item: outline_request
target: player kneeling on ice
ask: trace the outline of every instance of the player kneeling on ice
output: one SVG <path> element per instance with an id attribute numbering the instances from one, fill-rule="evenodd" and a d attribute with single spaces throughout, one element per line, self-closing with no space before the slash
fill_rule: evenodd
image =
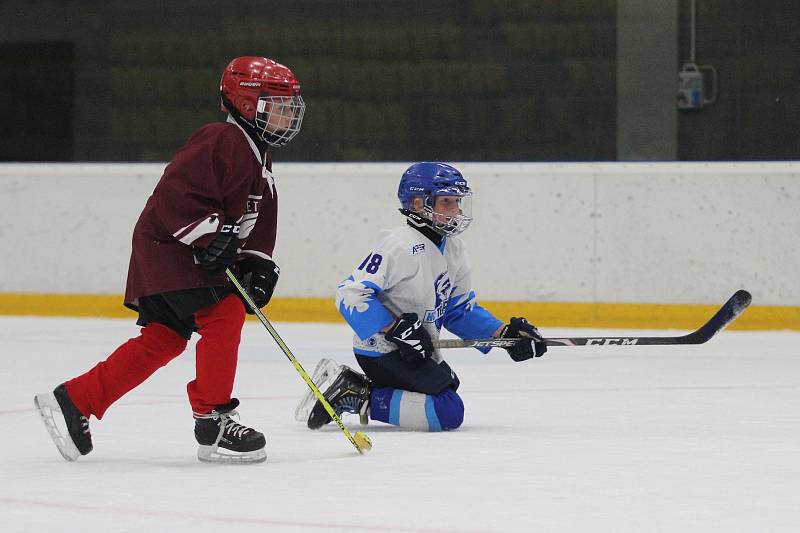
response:
<path id="1" fill-rule="evenodd" d="M 232 420 L 239 400 L 231 398 L 245 308 L 229 284 L 225 269 L 234 270 L 259 308 L 265 306 L 271 297 L 280 272 L 271 257 L 276 241 L 277 195 L 271 169 L 271 147 L 286 145 L 299 131 L 305 107 L 297 80 L 290 69 L 265 57 L 246 56 L 234 59 L 223 71 L 220 87 L 222 109 L 228 113 L 226 122 L 207 124 L 195 132 L 173 158 L 150 197 L 134 229 L 125 305 L 139 312 L 140 336 L 129 340 L 87 372 L 56 387 L 52 393 L 38 394 L 34 400 L 48 431 L 65 459 L 73 461 L 93 450 L 88 417 L 101 419 L 110 405 L 184 351 L 194 331 L 201 337 L 196 346 L 196 378 L 187 385 L 200 461 L 213 462 L 260 462 L 266 459 L 264 434 Z M 154 428 L 148 428 L 142 438 L 154 439 Z M 158 417 L 152 417 L 152 427 L 160 423 Z"/>
<path id="2" fill-rule="evenodd" d="M 354 332 L 354 353 L 363 374 L 324 358 L 318 365 L 313 379 L 338 414 L 347 412 L 359 414 L 363 424 L 370 418 L 404 428 L 425 431 L 452 430 L 463 424 L 464 405 L 457 392 L 459 379 L 432 344 L 432 339 L 437 339 L 442 326 L 463 339 L 493 337 L 525 339 L 507 350 L 514 361 L 523 361 L 546 353 L 546 345 L 536 328 L 523 318 L 514 318 L 506 325 L 477 304 L 471 285 L 471 270 L 466 260 L 463 242 L 457 237 L 471 222 L 471 192 L 466 180 L 456 168 L 442 163 L 424 162 L 411 165 L 402 175 L 398 192 L 402 212 L 408 223 L 380 234 L 377 244 L 350 276 L 338 286 L 335 303 Z M 332 421 L 323 407 L 309 392 L 298 405 L 295 416 L 314 430 Z"/>

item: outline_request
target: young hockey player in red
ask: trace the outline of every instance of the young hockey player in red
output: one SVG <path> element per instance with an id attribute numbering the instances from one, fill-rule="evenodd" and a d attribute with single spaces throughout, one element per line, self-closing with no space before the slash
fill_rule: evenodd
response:
<path id="1" fill-rule="evenodd" d="M 196 345 L 196 378 L 186 386 L 194 417 L 199 460 L 213 462 L 260 462 L 266 459 L 264 434 L 231 420 L 240 401 L 231 397 L 245 308 L 226 278 L 225 268 L 232 268 L 260 308 L 269 303 L 280 272 L 272 258 L 276 238 L 277 196 L 271 168 L 270 148 L 285 145 L 299 133 L 305 108 L 298 81 L 289 68 L 264 57 L 236 57 L 224 70 L 220 84 L 222 110 L 228 113 L 227 121 L 203 125 L 174 156 L 145 206 L 134 229 L 125 305 L 139 312 L 138 324 L 143 327 L 139 336 L 129 340 L 91 370 L 56 387 L 52 393 L 36 395 L 35 404 L 63 458 L 73 461 L 92 450 L 89 417 L 101 419 L 110 405 L 184 351 L 193 331 L 201 336 Z M 66 424 L 66 433 L 60 429 L 60 416 Z"/>

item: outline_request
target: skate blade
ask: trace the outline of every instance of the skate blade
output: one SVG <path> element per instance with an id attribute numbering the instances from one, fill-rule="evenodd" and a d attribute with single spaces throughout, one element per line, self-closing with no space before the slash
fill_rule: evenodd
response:
<path id="1" fill-rule="evenodd" d="M 224 449 L 214 445 L 199 445 L 198 450 L 198 460 L 202 462 L 222 464 L 243 464 L 260 463 L 266 461 L 267 457 L 266 452 L 264 448 L 248 452 L 236 452 Z"/>
<path id="2" fill-rule="evenodd" d="M 312 380 L 319 390 L 324 393 L 324 392 L 338 376 L 341 371 L 342 365 L 330 359 L 322 358 L 318 363 L 312 376 Z M 306 424 L 317 399 L 310 387 L 295 409 L 295 420 Z"/>
<path id="3" fill-rule="evenodd" d="M 77 460 L 81 455 L 71 438 L 67 436 L 66 422 L 63 434 L 56 423 L 54 413 L 59 413 L 61 419 L 64 419 L 59 405 L 53 393 L 37 394 L 34 399 L 34 403 L 41 417 L 48 432 L 61 455 L 68 461 L 73 462 Z"/>

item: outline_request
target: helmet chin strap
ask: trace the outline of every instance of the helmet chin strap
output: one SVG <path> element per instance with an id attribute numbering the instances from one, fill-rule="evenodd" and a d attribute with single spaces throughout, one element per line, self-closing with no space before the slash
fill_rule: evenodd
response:
<path id="1" fill-rule="evenodd" d="M 434 228 L 431 221 L 417 213 L 406 209 L 399 209 L 400 212 L 407 217 L 408 224 L 416 229 L 421 233 L 427 237 L 438 246 L 444 240 L 445 236 Z"/>
<path id="2" fill-rule="evenodd" d="M 258 148 L 263 153 L 269 151 L 270 144 L 260 136 L 258 128 L 250 121 L 241 116 L 241 114 L 232 106 L 223 100 L 228 111 L 238 125 L 242 127 L 242 128 L 254 142 Z"/>
<path id="3" fill-rule="evenodd" d="M 408 218 L 412 225 L 419 227 L 426 226 L 431 227 L 430 221 L 418 213 L 407 209 L 402 208 L 398 210 Z"/>

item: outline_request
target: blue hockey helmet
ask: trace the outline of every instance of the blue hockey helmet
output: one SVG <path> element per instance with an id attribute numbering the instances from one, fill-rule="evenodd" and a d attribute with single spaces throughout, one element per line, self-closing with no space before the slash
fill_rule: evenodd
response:
<path id="1" fill-rule="evenodd" d="M 415 222 L 427 224 L 442 235 L 456 235 L 464 231 L 473 219 L 471 215 L 471 191 L 464 176 L 453 166 L 438 162 L 421 162 L 412 164 L 402 175 L 398 190 L 398 198 L 402 206 L 401 212 Z M 440 196 L 456 197 L 457 208 L 445 212 L 442 208 L 438 208 L 436 198 Z M 422 198 L 422 205 L 414 206 L 413 198 Z"/>

